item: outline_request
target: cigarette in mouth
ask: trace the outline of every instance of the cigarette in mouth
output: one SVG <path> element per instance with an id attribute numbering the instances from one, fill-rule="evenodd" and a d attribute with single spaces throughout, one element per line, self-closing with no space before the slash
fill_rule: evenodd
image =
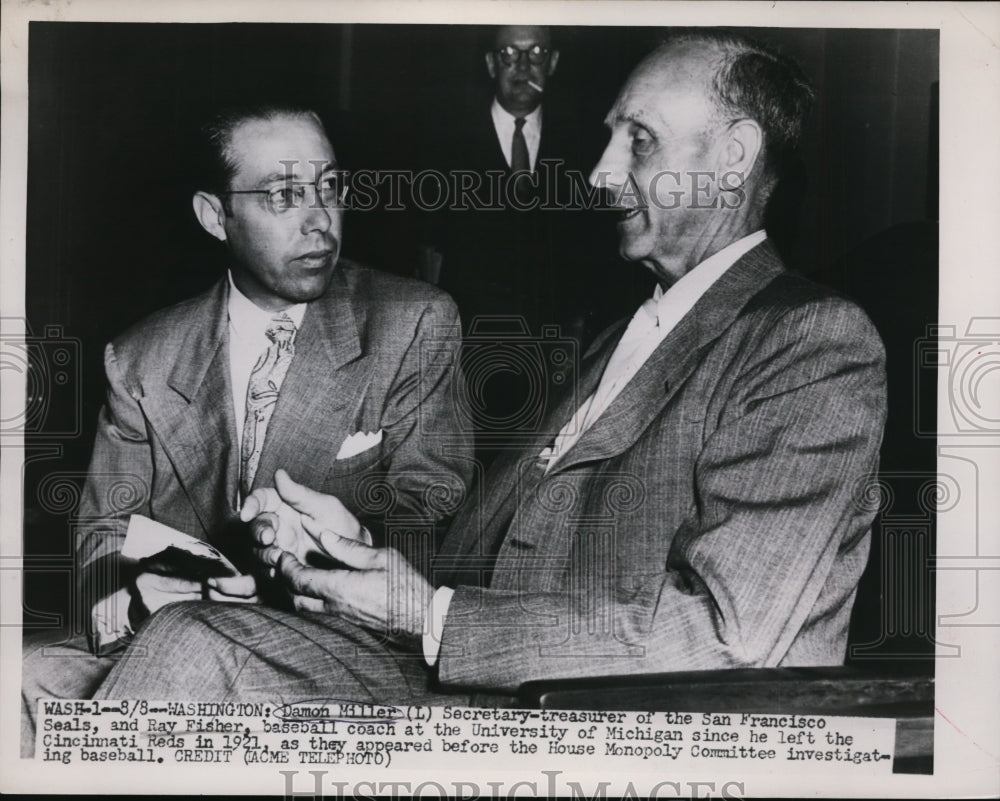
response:
<path id="1" fill-rule="evenodd" d="M 528 79 L 527 85 L 540 94 L 543 93 L 543 87 L 532 81 Z"/>

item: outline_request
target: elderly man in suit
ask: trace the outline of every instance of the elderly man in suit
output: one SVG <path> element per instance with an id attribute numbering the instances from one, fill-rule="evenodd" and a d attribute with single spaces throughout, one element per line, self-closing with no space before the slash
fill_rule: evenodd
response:
<path id="1" fill-rule="evenodd" d="M 621 253 L 654 271 L 659 288 L 631 318 L 600 336 L 583 360 L 581 384 L 551 414 L 558 437 L 542 436 L 520 452 L 500 458 L 454 519 L 429 577 L 419 574 L 396 551 L 369 547 L 353 539 L 358 524 L 328 497 L 291 485 L 258 493 L 264 512 L 254 524 L 261 556 L 295 593 L 302 617 L 234 606 L 176 605 L 154 617 L 141 639 L 149 651 L 125 657 L 99 691 L 102 697 L 252 697 L 274 701 L 320 697 L 463 703 L 471 692 L 511 695 L 528 679 L 700 669 L 838 664 L 845 656 L 850 611 L 868 552 L 872 511 L 855 499 L 876 469 L 885 411 L 884 349 L 873 327 L 857 306 L 787 271 L 760 226 L 784 153 L 796 143 L 812 91 L 795 64 L 744 38 L 704 31 L 676 36 L 639 63 L 606 118 L 611 138 L 591 178 L 608 189 L 618 210 Z M 290 552 L 308 542 L 348 566 L 330 570 L 310 567 Z M 196 648 L 225 641 L 225 652 L 208 667 L 190 658 Z"/>
<path id="2" fill-rule="evenodd" d="M 98 617 L 108 615 L 108 599 L 121 601 L 117 623 L 134 627 L 165 604 L 204 597 L 217 601 L 256 602 L 266 593 L 266 577 L 254 570 L 242 521 L 254 515 L 253 491 L 273 484 L 279 466 L 292 478 L 337 496 L 366 525 L 356 533 L 362 541 L 384 546 L 386 518 L 406 517 L 412 524 L 432 527 L 449 511 L 447 498 L 460 498 L 471 475 L 471 444 L 453 415 L 460 323 L 452 300 L 426 283 L 380 273 L 339 258 L 346 182 L 320 120 L 312 111 L 292 107 L 263 106 L 222 113 L 204 130 L 208 169 L 192 202 L 200 225 L 229 249 L 229 272 L 204 294 L 148 317 L 106 347 L 108 389 L 78 516 L 85 522 L 78 535 L 79 602 Z M 137 513 L 214 545 L 244 572 L 203 581 L 154 567 L 124 563 L 120 554 L 130 519 Z M 30 715 L 37 696 L 90 697 L 114 661 L 90 654 L 82 636 L 63 643 L 50 636 L 27 643 L 22 692 Z M 118 633 L 95 618 L 92 650 Z"/>

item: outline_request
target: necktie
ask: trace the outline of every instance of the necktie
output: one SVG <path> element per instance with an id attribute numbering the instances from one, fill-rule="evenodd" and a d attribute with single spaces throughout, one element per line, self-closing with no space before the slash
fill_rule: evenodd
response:
<path id="1" fill-rule="evenodd" d="M 244 498 L 249 495 L 260 459 L 267 427 L 276 404 L 280 388 L 294 355 L 295 324 L 283 311 L 272 319 L 265 332 L 270 343 L 259 358 L 253 369 L 248 384 L 246 400 L 246 411 L 241 449 L 241 491 Z"/>
<path id="2" fill-rule="evenodd" d="M 544 449 L 539 455 L 546 472 L 589 430 L 605 411 L 627 382 L 633 377 L 650 352 L 646 341 L 658 324 L 656 304 L 652 299 L 647 299 L 633 317 L 606 365 L 597 388 L 591 396 L 586 399 L 555 438 L 552 446 Z"/>
<path id="3" fill-rule="evenodd" d="M 511 154 L 511 169 L 513 174 L 524 173 L 515 178 L 515 192 L 518 199 L 523 202 L 527 201 L 530 197 L 531 191 L 530 179 L 527 174 L 531 172 L 530 160 L 527 145 L 523 131 L 523 127 L 526 119 L 518 116 L 515 120 L 515 127 L 512 139 Z"/>
<path id="4" fill-rule="evenodd" d="M 642 344 L 658 325 L 656 306 L 653 300 L 647 299 L 633 317 L 611 357 L 606 367 L 581 427 L 581 432 L 586 432 L 607 408 L 613 398 L 617 396 L 621 389 L 635 374 L 637 370 L 636 360 L 641 356 L 648 356 L 648 351 L 643 353 Z"/>
<path id="5" fill-rule="evenodd" d="M 512 140 L 511 155 L 511 168 L 513 172 L 522 171 L 531 171 L 530 162 L 527 145 L 523 131 L 523 127 L 526 120 L 522 116 L 515 119 L 515 127 Z"/>

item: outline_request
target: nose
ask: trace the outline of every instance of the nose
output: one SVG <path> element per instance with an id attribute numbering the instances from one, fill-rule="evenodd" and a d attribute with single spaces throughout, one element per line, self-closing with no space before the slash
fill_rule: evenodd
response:
<path id="1" fill-rule="evenodd" d="M 630 164 L 624 135 L 612 135 L 600 158 L 590 174 L 589 179 L 590 184 L 597 188 L 604 188 L 612 192 L 625 184 L 628 176 Z"/>
<path id="2" fill-rule="evenodd" d="M 312 202 L 304 205 L 302 213 L 302 223 L 301 230 L 304 235 L 315 231 L 326 233 L 332 229 L 339 230 L 339 225 L 341 213 L 340 209 L 336 207 L 325 207 L 318 198 L 313 198 Z"/>

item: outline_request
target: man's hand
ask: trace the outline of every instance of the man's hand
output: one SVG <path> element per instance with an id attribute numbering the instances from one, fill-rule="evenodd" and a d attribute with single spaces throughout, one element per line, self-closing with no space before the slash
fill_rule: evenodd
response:
<path id="1" fill-rule="evenodd" d="M 275 488 L 260 488 L 253 491 L 246 499 L 240 512 L 241 521 L 250 523 L 251 532 L 257 547 L 255 551 L 257 557 L 265 566 L 274 567 L 284 552 L 294 555 L 298 562 L 305 564 L 309 554 L 322 552 L 304 526 L 307 521 L 317 530 L 328 530 L 348 539 L 362 541 L 368 536 L 365 529 L 337 498 L 317 492 L 292 480 L 284 469 L 275 473 Z"/>
<path id="2" fill-rule="evenodd" d="M 216 577 L 206 579 L 207 595 L 209 600 L 234 603 L 259 603 L 255 576 L 250 575 L 236 575 L 238 576 Z"/>
<path id="3" fill-rule="evenodd" d="M 342 537 L 332 531 L 319 529 L 311 520 L 304 524 L 313 534 L 325 553 L 354 569 L 350 570 L 329 570 L 307 567 L 291 553 L 283 553 L 277 564 L 277 571 L 293 594 L 296 608 L 336 614 L 367 629 L 385 633 L 388 638 L 411 649 L 419 649 L 424 630 L 426 613 L 434 593 L 432 585 L 394 548 L 374 548 L 357 541 Z"/>
<path id="4" fill-rule="evenodd" d="M 129 611 L 130 622 L 134 628 L 143 620 L 167 604 L 182 601 L 202 599 L 202 586 L 200 582 L 148 572 L 144 572 L 137 575 L 134 582 L 135 591 L 132 596 Z"/>
<path id="5" fill-rule="evenodd" d="M 143 572 L 135 577 L 135 592 L 130 610 L 130 617 L 135 625 L 167 604 L 183 601 L 203 600 L 203 584 L 197 581 L 150 572 Z M 218 577 L 207 579 L 204 586 L 207 590 L 207 597 L 213 601 L 236 603 L 259 603 L 255 577 L 248 575 L 226 577 Z"/>

